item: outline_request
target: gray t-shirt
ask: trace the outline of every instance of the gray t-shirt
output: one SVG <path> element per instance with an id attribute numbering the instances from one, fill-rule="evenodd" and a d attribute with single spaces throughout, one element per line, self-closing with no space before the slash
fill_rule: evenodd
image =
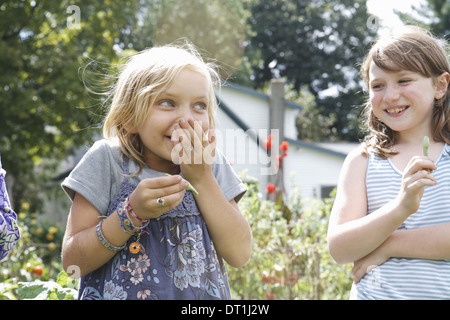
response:
<path id="1" fill-rule="evenodd" d="M 122 153 L 119 145 L 106 139 L 102 139 L 94 143 L 94 144 L 84 156 L 66 179 L 62 182 L 62 187 L 72 201 L 76 193 L 79 193 L 89 201 L 102 215 L 106 215 L 110 203 L 118 192 L 124 177 L 123 161 L 121 155 Z M 220 151 L 216 150 L 216 153 L 213 165 L 213 173 L 223 193 L 229 202 L 233 198 L 237 203 L 247 190 L 246 186 L 242 182 L 224 156 Z M 153 170 L 148 167 L 144 167 L 140 174 L 131 178 L 132 182 L 138 184 L 142 179 L 164 176 L 165 173 Z M 132 174 L 139 171 L 139 165 L 133 161 L 129 161 L 129 173 Z"/>

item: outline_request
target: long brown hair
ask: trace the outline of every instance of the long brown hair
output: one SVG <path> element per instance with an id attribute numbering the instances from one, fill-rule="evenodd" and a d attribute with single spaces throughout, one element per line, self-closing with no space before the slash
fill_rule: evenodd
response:
<path id="1" fill-rule="evenodd" d="M 381 69 L 388 72 L 394 72 L 405 70 L 418 73 L 427 78 L 432 78 L 434 82 L 441 74 L 446 72 L 450 73 L 450 67 L 445 48 L 445 42 L 437 39 L 428 31 L 422 28 L 414 26 L 405 26 L 384 37 L 379 39 L 369 51 L 361 66 L 360 73 L 367 89 L 369 82 L 369 69 L 372 62 Z M 364 108 L 365 123 L 368 132 L 363 145 L 363 154 L 368 156 L 369 150 L 384 158 L 391 156 L 397 153 L 393 148 L 397 138 L 395 132 L 382 122 L 374 114 L 368 98 Z M 448 86 L 446 94 L 440 99 L 434 101 L 433 122 L 433 140 L 441 142 L 450 143 L 450 113 L 449 108 L 450 86 Z"/>

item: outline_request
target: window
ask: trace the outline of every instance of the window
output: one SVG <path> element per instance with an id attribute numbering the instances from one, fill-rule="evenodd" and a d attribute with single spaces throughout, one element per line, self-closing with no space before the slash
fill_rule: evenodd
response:
<path id="1" fill-rule="evenodd" d="M 321 198 L 323 199 L 332 197 L 331 196 L 332 191 L 337 187 L 335 186 L 321 186 Z"/>

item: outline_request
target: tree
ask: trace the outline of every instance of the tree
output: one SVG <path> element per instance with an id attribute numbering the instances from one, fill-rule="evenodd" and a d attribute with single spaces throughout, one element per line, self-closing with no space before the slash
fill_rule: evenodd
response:
<path id="1" fill-rule="evenodd" d="M 139 32 L 135 35 L 134 49 L 141 50 L 150 45 L 162 45 L 172 43 L 184 39 L 196 45 L 207 59 L 215 60 L 221 68 L 221 73 L 224 79 L 228 78 L 239 66 L 243 58 L 245 34 L 245 18 L 243 9 L 239 0 L 192 0 L 188 1 L 170 0 L 157 0 L 142 2 L 142 24 Z"/>
<path id="2" fill-rule="evenodd" d="M 429 5 L 434 14 L 438 19 L 436 22 L 431 24 L 431 28 L 433 29 L 435 33 L 448 38 L 450 35 L 450 2 L 446 0 L 428 0 Z"/>
<path id="3" fill-rule="evenodd" d="M 418 7 L 414 7 L 414 11 L 418 14 L 413 15 L 405 13 L 400 12 L 396 12 L 402 21 L 407 24 L 412 24 L 419 25 L 428 29 L 432 30 L 434 34 L 447 39 L 450 35 L 450 2 L 446 0 L 427 0 L 426 5 L 425 3 Z M 420 18 L 416 18 L 417 15 Z"/>
<path id="4" fill-rule="evenodd" d="M 353 106 L 362 104 L 364 98 L 359 94 L 360 88 L 356 65 L 362 60 L 367 44 L 374 38 L 374 31 L 367 27 L 368 14 L 365 0 L 352 1 L 348 0 L 319 1 L 293 0 L 275 0 L 273 1 L 256 1 L 250 2 L 251 15 L 249 21 L 254 34 L 250 37 L 249 51 L 260 51 L 260 60 L 252 65 L 256 89 L 260 88 L 273 77 L 285 77 L 298 91 L 306 86 L 316 98 L 318 113 L 326 116 L 335 114 L 336 118 L 333 128 L 342 139 L 357 140 L 357 130 L 353 120 L 359 116 L 359 111 Z M 323 96 L 324 91 L 334 88 L 338 92 L 338 96 Z"/>
<path id="5" fill-rule="evenodd" d="M 99 98 L 88 95 L 85 87 L 80 79 L 79 69 L 86 61 L 86 56 L 108 63 L 114 61 L 116 54 L 114 46 L 119 41 L 121 32 L 132 26 L 135 19 L 136 6 L 133 1 L 124 1 L 119 4 L 112 0 L 95 1 L 78 1 L 75 7 L 69 1 L 49 0 L 33 1 L 29 0 L 0 2 L 0 63 L 2 70 L 0 77 L 0 150 L 3 165 L 8 172 L 8 181 L 14 181 L 11 196 L 14 204 L 18 206 L 26 198 L 31 196 L 32 181 L 41 179 L 48 171 L 44 170 L 36 171 L 36 164 L 54 164 L 62 159 L 76 147 L 86 142 L 92 135 L 91 126 L 96 123 L 101 112 L 99 108 Z M 44 185 L 41 180 L 40 188 Z"/>

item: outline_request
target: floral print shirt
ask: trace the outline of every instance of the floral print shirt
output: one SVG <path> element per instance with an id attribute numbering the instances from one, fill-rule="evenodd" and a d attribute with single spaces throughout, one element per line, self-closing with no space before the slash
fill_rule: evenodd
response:
<path id="1" fill-rule="evenodd" d="M 20 234 L 19 229 L 17 223 L 17 216 L 11 207 L 9 198 L 6 187 L 5 179 L 6 171 L 2 167 L 0 157 L 0 260 L 4 259 L 20 238 Z"/>
<path id="2" fill-rule="evenodd" d="M 124 248 L 102 267 L 81 278 L 78 299 L 97 300 L 125 300 L 129 299 L 142 300 L 171 299 L 199 299 L 203 300 L 212 299 L 231 299 L 226 268 L 221 258 L 217 253 L 210 237 L 204 220 L 201 214 L 191 191 L 186 191 L 183 201 L 175 208 L 168 211 L 156 219 L 152 219 L 139 238 L 140 247 L 137 251 L 131 244 L 136 241 L 136 236 L 131 237 Z M 118 206 L 137 186 L 137 181 L 127 176 L 129 159 L 125 156 L 123 162 L 124 175 L 119 190 L 110 203 L 106 215 L 113 214 Z M 232 185 L 237 182 L 240 196 L 246 190 L 241 181 L 236 180 Z"/>

